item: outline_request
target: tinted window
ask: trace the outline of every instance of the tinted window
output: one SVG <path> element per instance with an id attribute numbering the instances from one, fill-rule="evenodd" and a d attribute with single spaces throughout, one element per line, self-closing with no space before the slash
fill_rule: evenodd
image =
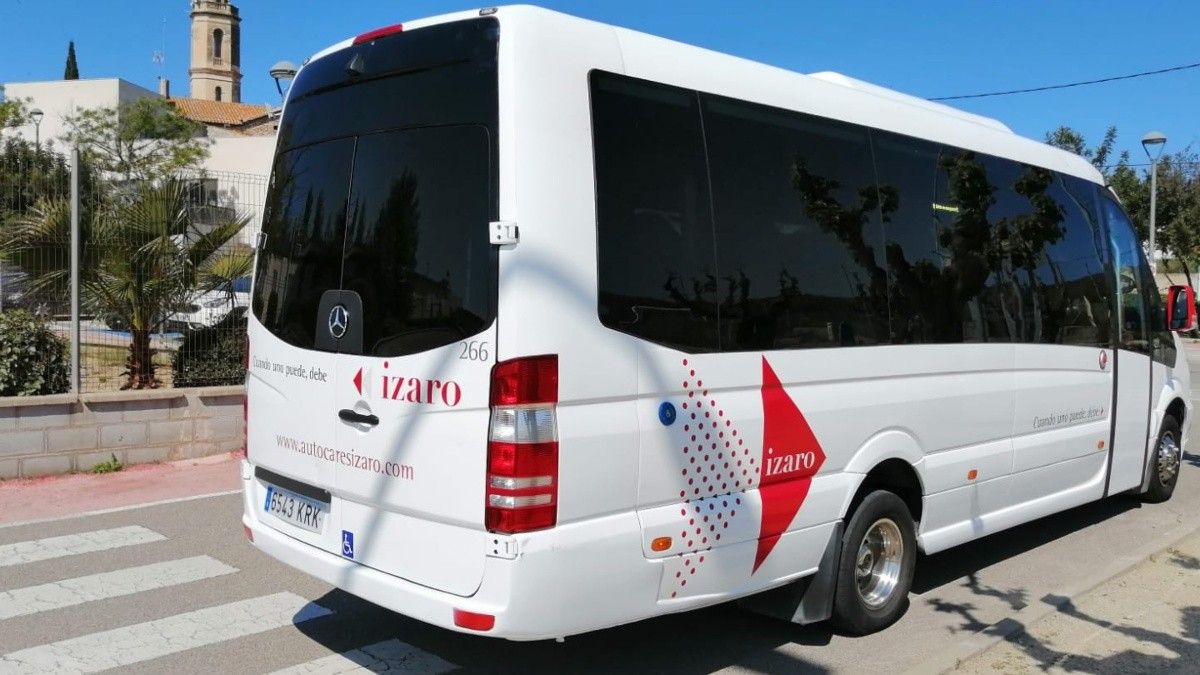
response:
<path id="1" fill-rule="evenodd" d="M 948 196 L 945 173 L 940 165 L 941 148 L 938 144 L 875 130 L 872 134 L 879 195 L 879 209 L 884 228 L 886 259 L 888 273 L 891 340 L 896 343 L 919 343 L 961 340 L 961 326 L 951 298 L 956 291 L 950 258 L 940 242 L 947 225 L 942 219 L 945 213 L 958 213 Z"/>
<path id="2" fill-rule="evenodd" d="M 325 292 L 344 288 L 360 295 L 364 308 L 351 314 L 352 332 L 361 336 L 366 353 L 399 355 L 443 345 L 484 328 L 494 315 L 495 260 L 484 241 L 488 221 L 497 218 L 496 153 L 492 146 L 497 114 L 496 45 L 499 30 L 493 19 L 444 24 L 400 33 L 341 50 L 304 66 L 292 87 L 280 129 L 279 147 L 267 200 L 253 302 L 254 315 L 273 333 L 297 347 L 358 351 L 356 346 L 316 340 L 318 332 L 326 336 L 324 317 L 315 316 Z M 348 213 L 347 200 L 353 191 L 353 213 Z"/>
<path id="3" fill-rule="evenodd" d="M 1108 346 L 1110 342 L 1110 308 L 1112 304 L 1109 280 L 1106 273 L 1107 259 L 1103 229 L 1096 216 L 1092 185 L 1079 179 L 1056 176 L 1046 193 L 1056 204 L 1063 217 L 1061 238 L 1047 246 L 1036 273 L 1040 284 L 1048 290 L 1044 298 L 1041 342 L 1093 346 Z"/>
<path id="4" fill-rule="evenodd" d="M 1055 177 L 1052 171 L 990 156 L 987 162 L 995 203 L 988 213 L 994 229 L 994 245 L 1003 255 L 1004 275 L 1015 291 L 1004 296 L 1004 312 L 1013 321 L 1015 341 L 1045 342 L 1057 334 L 1057 313 L 1049 308 L 1059 304 L 1053 273 L 1047 273 L 1046 252 L 1049 247 L 1060 242 L 1065 235 L 1065 216 L 1059 205 L 1048 193 Z"/>
<path id="5" fill-rule="evenodd" d="M 717 350 L 717 280 L 713 254 L 712 220 L 698 105 L 696 93 L 595 72 L 591 81 L 598 223 L 599 316 L 605 326 L 663 344 L 696 351 Z"/>
<path id="6" fill-rule="evenodd" d="M 721 309 L 721 348 L 725 351 L 805 347 L 868 345 L 887 339 L 886 273 L 884 268 L 868 133 L 862 127 L 720 98 L 704 96 L 704 118 L 713 195 Z"/>
<path id="7" fill-rule="evenodd" d="M 303 66 L 292 85 L 278 137 L 281 149 L 328 138 L 410 126 L 464 123 L 494 127 L 497 105 L 496 46 L 499 26 L 494 19 L 479 19 L 437 25 L 404 32 L 340 50 Z"/>
<path id="8" fill-rule="evenodd" d="M 897 343 L 1024 342 L 1099 346 L 1110 345 L 1113 301 L 1109 255 L 1093 183 L 1013 161 L 837 121 L 606 74 L 594 74 L 592 84 L 599 233 L 600 315 L 605 325 L 661 343 L 688 349 L 729 351 Z M 1127 332 L 1144 329 L 1141 304 L 1125 312 Z M 1140 299 L 1144 271 L 1133 265 L 1134 295 Z"/>
<path id="9" fill-rule="evenodd" d="M 276 160 L 264 212 L 263 238 L 257 261 L 253 302 L 253 312 L 266 328 L 288 343 L 304 348 L 313 348 L 317 309 L 322 293 L 340 285 L 342 245 L 354 139 L 341 139 L 298 148 L 281 154 Z"/>
<path id="10" fill-rule="evenodd" d="M 489 214 L 488 135 L 484 127 L 472 126 L 399 131 L 360 137 L 354 163 L 350 213 L 345 239 L 342 288 L 359 293 L 363 307 L 363 352 L 378 356 L 397 356 L 440 346 L 474 334 L 486 327 L 492 315 L 494 265 L 486 228 Z"/>
<path id="11" fill-rule="evenodd" d="M 1101 201 L 1111 243 L 1119 331 L 1116 337 L 1116 343 L 1120 348 L 1150 354 L 1147 308 L 1143 288 L 1145 281 L 1143 274 L 1144 257 L 1139 240 L 1122 208 L 1110 197 L 1105 195 Z"/>
<path id="12" fill-rule="evenodd" d="M 1014 339 L 1019 329 L 1018 305 L 1012 299 L 1013 291 L 1005 262 L 1006 252 L 1001 242 L 1004 222 L 1025 210 L 1026 204 L 1010 188 L 1017 175 L 1016 164 L 969 151 L 943 147 L 939 154 L 933 201 L 931 209 L 937 228 L 938 255 L 942 262 L 941 270 L 931 281 L 932 292 L 941 298 L 942 308 L 925 307 L 930 317 L 931 342 L 1008 341 Z"/>
<path id="13" fill-rule="evenodd" d="M 1177 356 L 1173 334 L 1166 329 L 1166 310 L 1147 261 L 1145 253 L 1132 225 L 1122 207 L 1107 193 L 1100 199 L 1112 244 L 1116 282 L 1118 286 L 1118 310 L 1120 325 L 1119 341 L 1122 347 L 1151 355 L 1153 359 L 1171 367 L 1175 367 Z"/>

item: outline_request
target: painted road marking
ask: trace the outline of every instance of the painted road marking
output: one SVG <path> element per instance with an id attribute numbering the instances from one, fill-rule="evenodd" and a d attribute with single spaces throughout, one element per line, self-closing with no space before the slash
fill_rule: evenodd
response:
<path id="1" fill-rule="evenodd" d="M 63 557 L 76 555 L 165 540 L 165 536 L 140 526 L 126 526 L 116 528 L 14 543 L 0 546 L 0 568 Z"/>
<path id="2" fill-rule="evenodd" d="M 155 589 L 178 585 L 237 572 L 237 569 L 208 556 L 193 557 L 129 568 L 13 590 L 0 593 L 0 620 L 78 605 L 89 602 L 133 594 Z"/>
<path id="3" fill-rule="evenodd" d="M 338 675 L 354 673 L 395 672 L 428 674 L 443 673 L 455 670 L 456 666 L 432 654 L 396 639 L 392 639 L 356 649 L 324 657 L 289 668 L 277 671 L 271 675 Z"/>
<path id="4" fill-rule="evenodd" d="M 310 603 L 301 596 L 287 591 L 176 615 L 156 620 L 25 649 L 0 656 L 0 673 L 94 672 L 121 667 L 249 635 L 257 634 L 332 614 L 332 610 Z"/>

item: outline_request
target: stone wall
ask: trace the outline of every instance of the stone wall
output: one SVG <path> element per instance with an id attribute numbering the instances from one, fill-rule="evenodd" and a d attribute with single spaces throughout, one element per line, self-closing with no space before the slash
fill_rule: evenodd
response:
<path id="1" fill-rule="evenodd" d="M 200 457 L 241 449 L 243 445 L 243 386 L 94 393 L 90 394 L 0 398 L 0 479 L 25 478 L 78 471 L 85 472 L 114 456 L 124 464 L 134 464 Z"/>

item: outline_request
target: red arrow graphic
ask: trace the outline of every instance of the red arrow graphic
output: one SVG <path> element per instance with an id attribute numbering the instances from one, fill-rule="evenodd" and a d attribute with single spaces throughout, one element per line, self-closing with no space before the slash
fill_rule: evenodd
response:
<path id="1" fill-rule="evenodd" d="M 752 573 L 756 571 L 773 549 L 798 512 L 808 494 L 812 479 L 826 459 L 825 453 L 804 416 L 784 388 L 768 361 L 762 357 L 763 375 L 761 392 L 764 423 L 760 486 L 762 513 L 759 540 Z"/>
<path id="2" fill-rule="evenodd" d="M 356 389 L 361 396 L 362 392 L 362 386 L 363 370 L 361 367 L 357 372 L 353 379 L 353 384 L 355 385 Z"/>

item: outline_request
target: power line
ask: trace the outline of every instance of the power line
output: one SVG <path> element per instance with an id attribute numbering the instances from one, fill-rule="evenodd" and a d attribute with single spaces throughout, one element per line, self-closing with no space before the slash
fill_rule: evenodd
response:
<path id="1" fill-rule="evenodd" d="M 1200 67 L 1200 62 L 1155 70 L 1092 80 L 1022 89 L 963 95 L 936 97 L 929 98 L 930 101 L 942 101 L 968 99 L 1047 91 L 1130 79 L 1191 69 Z"/>

